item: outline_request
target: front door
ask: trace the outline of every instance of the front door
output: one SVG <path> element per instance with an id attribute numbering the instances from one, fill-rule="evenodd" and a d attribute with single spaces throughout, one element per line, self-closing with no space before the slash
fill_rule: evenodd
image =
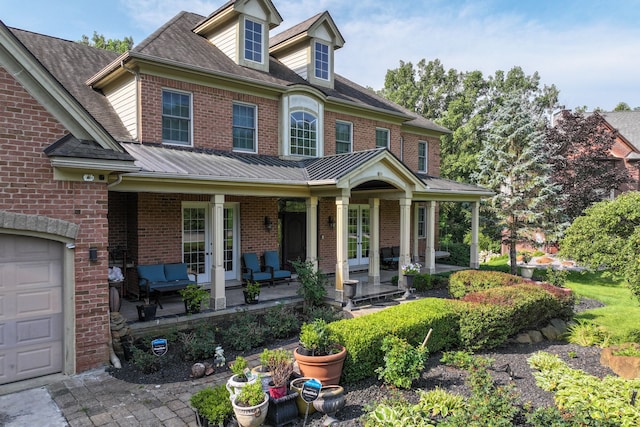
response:
<path id="1" fill-rule="evenodd" d="M 183 259 L 190 270 L 197 273 L 199 283 L 209 283 L 211 279 L 210 274 L 212 263 L 212 237 L 210 210 L 207 203 L 191 202 L 183 204 Z M 224 256 L 225 280 L 231 280 L 236 278 L 238 261 L 237 246 L 237 229 L 236 210 L 233 205 L 225 205 L 223 222 L 224 232 L 224 240 L 223 244 Z"/>
<path id="2" fill-rule="evenodd" d="M 370 210 L 369 205 L 350 205 L 348 211 L 348 260 L 350 266 L 363 266 L 368 265 L 369 261 L 370 239 Z"/>
<path id="3" fill-rule="evenodd" d="M 282 212 L 282 261 L 285 268 L 293 272 L 294 270 L 291 261 L 299 260 L 306 261 L 306 213 L 302 212 Z"/>

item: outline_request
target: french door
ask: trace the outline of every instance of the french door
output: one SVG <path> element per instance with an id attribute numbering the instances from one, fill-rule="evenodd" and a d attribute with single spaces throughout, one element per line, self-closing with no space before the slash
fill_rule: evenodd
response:
<path id="1" fill-rule="evenodd" d="M 361 266 L 369 264 L 370 238 L 370 212 L 369 205 L 350 205 L 348 211 L 348 243 L 347 241 L 348 261 L 350 266 Z"/>
<path id="2" fill-rule="evenodd" d="M 207 283 L 211 281 L 210 275 L 213 257 L 211 212 L 207 203 L 191 202 L 183 204 L 183 228 L 182 232 L 183 262 L 187 263 L 189 269 L 197 273 L 199 283 Z M 235 279 L 238 272 L 237 235 L 237 222 L 235 205 L 225 205 L 223 223 L 223 266 L 225 270 L 225 280 Z"/>

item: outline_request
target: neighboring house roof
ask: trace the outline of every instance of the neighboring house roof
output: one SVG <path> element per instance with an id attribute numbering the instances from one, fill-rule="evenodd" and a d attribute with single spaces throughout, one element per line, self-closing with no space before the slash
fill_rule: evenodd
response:
<path id="1" fill-rule="evenodd" d="M 620 135 L 636 149 L 636 151 L 640 152 L 640 111 L 617 111 L 615 112 L 599 112 L 597 113 L 607 121 L 611 127 L 618 131 Z"/>

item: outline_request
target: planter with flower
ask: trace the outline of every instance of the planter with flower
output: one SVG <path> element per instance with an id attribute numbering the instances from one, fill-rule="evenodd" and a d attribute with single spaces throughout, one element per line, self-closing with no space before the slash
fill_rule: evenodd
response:
<path id="1" fill-rule="evenodd" d="M 413 287 L 413 280 L 415 275 L 419 274 L 422 266 L 420 263 L 410 263 L 401 267 L 401 271 L 405 278 L 405 292 L 403 296 L 405 299 L 409 299 L 413 298 L 411 291 Z"/>
<path id="2" fill-rule="evenodd" d="M 294 351 L 294 357 L 297 362 L 301 375 L 319 380 L 323 385 L 338 384 L 340 379 L 344 362 L 346 355 L 346 348 L 338 343 L 334 336 L 329 331 L 327 323 L 321 319 L 316 319 L 313 321 L 302 325 L 299 340 L 299 346 Z"/>
<path id="3" fill-rule="evenodd" d="M 258 302 L 261 286 L 259 282 L 253 282 L 249 281 L 243 291 L 245 303 L 250 304 L 257 304 Z"/>

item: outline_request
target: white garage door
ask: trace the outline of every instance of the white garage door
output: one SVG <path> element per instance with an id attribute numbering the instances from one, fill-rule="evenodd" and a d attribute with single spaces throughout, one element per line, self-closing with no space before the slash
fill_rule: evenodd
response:
<path id="1" fill-rule="evenodd" d="M 62 337 L 63 324 L 62 309 L 62 243 L 31 237 L 0 234 L 0 384 L 22 380 L 62 371 L 63 342 Z"/>

